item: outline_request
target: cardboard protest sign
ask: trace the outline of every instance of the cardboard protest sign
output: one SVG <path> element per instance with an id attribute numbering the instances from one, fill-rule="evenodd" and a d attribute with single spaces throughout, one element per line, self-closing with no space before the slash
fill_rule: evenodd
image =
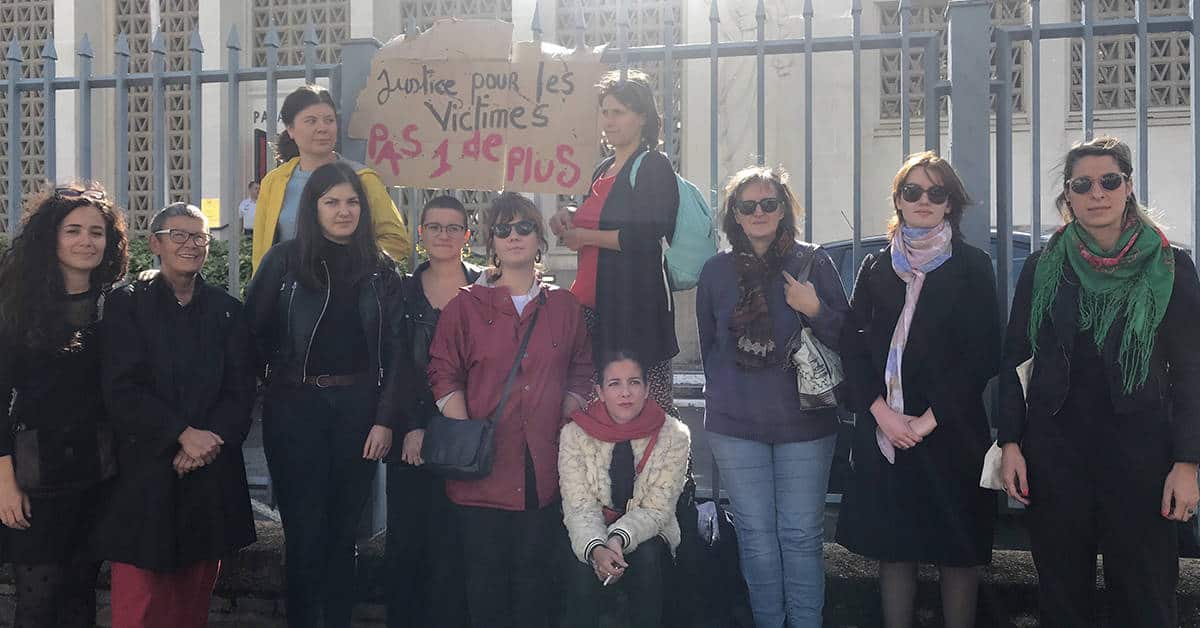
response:
<path id="1" fill-rule="evenodd" d="M 490 20 L 442 20 L 417 37 L 397 38 L 382 48 L 373 61 L 371 75 L 364 89 L 359 93 L 348 135 L 367 141 L 367 161 L 390 186 L 578 194 L 587 192 L 591 167 L 599 147 L 597 85 L 606 68 L 600 61 L 599 50 L 569 49 L 532 42 L 512 43 L 512 24 Z"/>

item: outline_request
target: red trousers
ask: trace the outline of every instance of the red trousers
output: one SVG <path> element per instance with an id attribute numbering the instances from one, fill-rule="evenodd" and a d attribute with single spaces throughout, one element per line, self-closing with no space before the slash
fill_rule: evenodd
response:
<path id="1" fill-rule="evenodd" d="M 128 564 L 113 562 L 111 566 L 111 603 L 113 628 L 202 628 L 207 625 L 211 596 L 220 567 L 220 561 L 201 561 L 174 571 L 164 573 L 142 569 Z"/>

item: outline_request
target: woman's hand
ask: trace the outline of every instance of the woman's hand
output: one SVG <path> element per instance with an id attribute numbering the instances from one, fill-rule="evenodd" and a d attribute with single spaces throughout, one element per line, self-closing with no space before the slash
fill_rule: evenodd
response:
<path id="1" fill-rule="evenodd" d="M 1002 454 L 1001 473 L 1006 493 L 1012 498 L 1026 506 L 1030 505 L 1026 462 L 1018 443 L 1005 443 L 1002 447 Z M 1193 483 L 1195 483 L 1195 475 L 1193 470 Z"/>
<path id="2" fill-rule="evenodd" d="M 421 457 L 421 452 L 425 430 L 423 429 L 415 429 L 408 432 L 403 439 L 402 448 L 402 461 L 415 466 L 419 466 L 424 463 Z"/>
<path id="3" fill-rule="evenodd" d="M 391 428 L 380 425 L 373 425 L 364 444 L 363 453 L 363 458 L 369 460 L 376 461 L 385 457 L 390 450 L 392 442 L 392 432 Z"/>
<path id="4" fill-rule="evenodd" d="M 187 455 L 185 451 L 181 448 L 177 453 L 173 461 L 172 465 L 178 477 L 182 478 L 186 474 L 205 466 L 204 461 L 193 458 Z"/>
<path id="5" fill-rule="evenodd" d="M 561 236 L 562 232 L 573 227 L 573 213 L 575 209 L 573 206 L 561 207 L 549 220 L 548 225 L 552 232 L 557 236 Z"/>
<path id="6" fill-rule="evenodd" d="M 934 414 L 931 407 L 920 417 L 910 420 L 909 424 L 913 431 L 923 438 L 927 436 L 935 430 L 938 425 Z"/>
<path id="7" fill-rule="evenodd" d="M 785 280 L 785 294 L 787 304 L 794 310 L 801 313 L 810 318 L 815 318 L 820 314 L 821 302 L 811 281 L 799 282 L 785 270 L 781 272 Z"/>
<path id="8" fill-rule="evenodd" d="M 177 439 L 183 450 L 189 457 L 200 460 L 206 464 L 212 462 L 220 452 L 220 448 L 224 443 L 223 439 L 215 433 L 207 430 L 199 430 L 189 426 L 180 435 Z"/>
<path id="9" fill-rule="evenodd" d="M 613 551 L 608 545 L 598 545 L 592 551 L 591 558 L 594 571 L 599 581 L 609 580 L 610 584 L 621 576 L 629 565 L 624 561 L 622 553 Z"/>
<path id="10" fill-rule="evenodd" d="M 910 418 L 895 411 L 880 397 L 872 405 L 870 409 L 879 427 L 892 445 L 899 449 L 908 449 L 921 442 L 922 436 L 915 432 L 909 422 Z"/>
<path id="11" fill-rule="evenodd" d="M 570 227 L 558 234 L 562 240 L 563 244 L 571 250 L 576 252 L 591 243 L 589 237 L 593 230 Z"/>
<path id="12" fill-rule="evenodd" d="M 19 530 L 29 529 L 32 512 L 29 498 L 19 487 L 16 482 L 14 469 L 12 463 L 12 456 L 2 456 L 0 460 L 0 522 L 6 527 Z"/>
<path id="13" fill-rule="evenodd" d="M 1172 520 L 1186 522 L 1196 513 L 1197 504 L 1200 500 L 1200 486 L 1197 479 L 1197 463 L 1176 462 L 1172 468 L 1165 481 L 1162 500 L 1162 516 Z"/>

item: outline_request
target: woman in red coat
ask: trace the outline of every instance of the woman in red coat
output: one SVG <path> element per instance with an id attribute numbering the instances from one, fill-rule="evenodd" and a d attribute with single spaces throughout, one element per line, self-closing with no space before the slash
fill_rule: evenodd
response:
<path id="1" fill-rule="evenodd" d="M 581 309 L 574 295 L 538 280 L 536 265 L 547 245 L 541 214 L 529 200 L 515 193 L 504 193 L 495 200 L 483 220 L 488 251 L 496 268 L 448 302 L 441 315 L 430 350 L 429 378 L 433 394 L 445 417 L 480 420 L 492 416 L 528 326 L 535 326 L 509 396 L 495 429 L 495 462 L 490 476 L 474 481 L 447 481 L 447 493 L 456 510 L 467 570 L 466 592 L 469 613 L 473 626 L 539 628 L 550 626 L 551 610 L 547 593 L 552 537 L 562 532 L 558 507 L 558 431 L 591 390 L 591 349 Z"/>

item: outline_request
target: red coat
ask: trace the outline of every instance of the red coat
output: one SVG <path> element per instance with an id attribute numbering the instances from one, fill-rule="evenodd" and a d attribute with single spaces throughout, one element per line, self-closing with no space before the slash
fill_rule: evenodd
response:
<path id="1" fill-rule="evenodd" d="M 534 311 L 541 312 L 495 434 L 496 456 L 492 472 L 487 478 L 473 481 L 446 481 L 447 496 L 456 504 L 510 510 L 525 509 L 524 482 L 525 448 L 532 454 L 540 506 L 545 507 L 558 496 L 557 452 L 559 430 L 565 422 L 560 410 L 567 390 L 588 397 L 592 383 L 591 346 L 578 300 L 570 292 L 546 284 L 519 317 L 507 289 L 475 284 L 465 288 L 444 307 L 430 349 L 429 380 L 435 400 L 455 391 L 465 391 L 468 414 L 473 419 L 487 418 L 499 404 L 502 388 Z"/>

